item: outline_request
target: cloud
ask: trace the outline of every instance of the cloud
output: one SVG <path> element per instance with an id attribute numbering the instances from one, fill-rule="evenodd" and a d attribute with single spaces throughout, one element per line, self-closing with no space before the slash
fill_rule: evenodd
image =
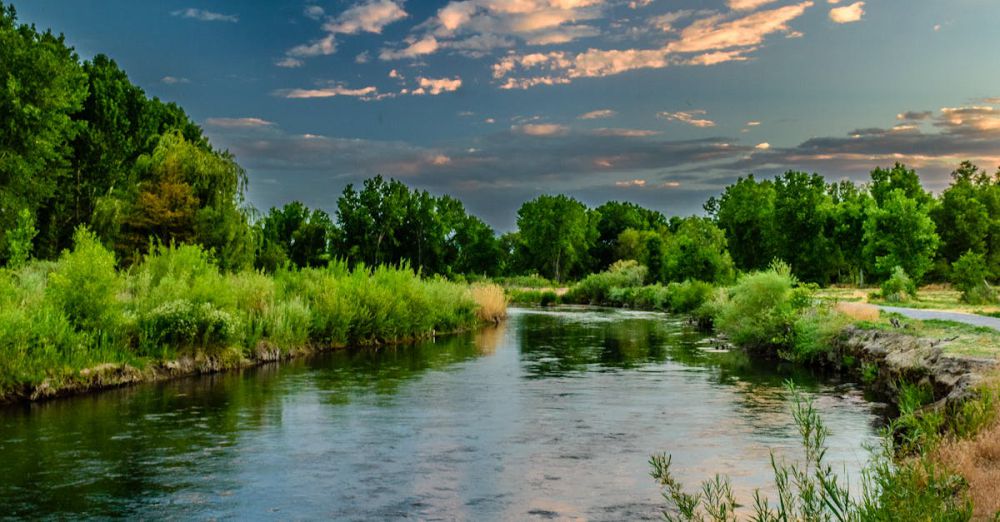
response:
<path id="1" fill-rule="evenodd" d="M 405 58 L 414 58 L 433 53 L 440 47 L 435 37 L 429 36 L 418 40 L 413 41 L 406 47 L 400 50 L 384 49 L 380 52 L 379 58 L 382 60 L 395 60 Z"/>
<path id="2" fill-rule="evenodd" d="M 325 14 L 325 10 L 321 6 L 315 5 L 310 5 L 305 7 L 304 11 L 304 15 L 314 20 L 318 20 L 322 18 Z"/>
<path id="3" fill-rule="evenodd" d="M 754 10 L 764 5 L 772 3 L 777 0 L 727 0 L 727 5 L 734 10 Z"/>
<path id="4" fill-rule="evenodd" d="M 930 119 L 934 113 L 931 111 L 905 111 L 907 112 L 900 113 L 896 115 L 897 120 L 912 121 L 918 121 Z"/>
<path id="5" fill-rule="evenodd" d="M 421 94 L 437 95 L 446 92 L 453 92 L 460 88 L 462 84 L 462 80 L 458 77 L 451 79 L 448 78 L 434 79 L 422 77 L 417 77 L 419 88 L 412 90 L 412 95 L 423 95 Z"/>
<path id="6" fill-rule="evenodd" d="M 512 132 L 533 136 L 554 136 L 566 134 L 568 130 L 567 126 L 556 124 L 548 124 L 544 123 L 540 124 L 532 124 L 528 124 L 516 125 L 511 128 Z"/>
<path id="7" fill-rule="evenodd" d="M 169 85 L 182 84 L 187 84 L 191 82 L 188 78 L 171 76 L 164 76 L 160 81 L 165 84 Z"/>
<path id="8" fill-rule="evenodd" d="M 762 142 L 755 146 L 754 148 L 758 150 L 767 150 L 771 148 L 770 144 L 766 142 Z"/>
<path id="9" fill-rule="evenodd" d="M 745 123 L 747 127 L 753 127 L 760 126 L 762 122 L 758 121 L 749 121 Z"/>
<path id="10" fill-rule="evenodd" d="M 303 44 L 292 48 L 286 52 L 288 57 L 311 57 L 323 55 L 330 55 L 336 52 L 336 43 L 333 35 L 331 34 L 307 44 Z"/>
<path id="11" fill-rule="evenodd" d="M 338 84 L 331 87 L 312 89 L 283 89 L 273 92 L 277 96 L 290 99 L 300 99 L 323 98 L 342 96 L 364 98 L 371 98 L 378 95 L 377 88 L 373 86 L 351 89 Z"/>
<path id="12" fill-rule="evenodd" d="M 584 120 L 599 119 L 614 117 L 617 113 L 616 111 L 608 109 L 599 109 L 601 110 L 596 110 L 585 113 L 578 116 L 578 119 Z"/>
<path id="13" fill-rule="evenodd" d="M 217 117 L 213 118 L 209 118 L 205 120 L 206 125 L 214 127 L 229 128 L 256 128 L 272 126 L 275 123 L 260 118 L 252 117 L 234 118 Z"/>
<path id="14" fill-rule="evenodd" d="M 621 128 L 598 128 L 591 131 L 591 133 L 598 136 L 621 137 L 629 137 L 633 138 L 642 137 L 649 137 L 659 135 L 659 131 L 641 129 Z"/>
<path id="15" fill-rule="evenodd" d="M 670 121 L 677 121 L 701 128 L 715 127 L 715 122 L 709 119 L 699 117 L 705 115 L 707 111 L 701 110 L 693 110 L 691 111 L 665 112 L 658 113 L 657 117 Z"/>
<path id="16" fill-rule="evenodd" d="M 678 32 L 676 37 L 659 48 L 591 49 L 574 54 L 562 51 L 541 52 L 507 55 L 493 65 L 493 74 L 502 89 L 525 89 L 539 85 L 551 85 L 568 83 L 577 78 L 612 76 L 637 69 L 662 68 L 672 65 L 709 66 L 730 62 L 748 60 L 750 54 L 758 50 L 767 36 L 777 33 L 784 33 L 788 36 L 802 36 L 799 32 L 792 30 L 788 24 L 814 5 L 811 0 L 772 9 L 748 13 L 680 12 L 658 21 L 673 30 L 672 23 L 690 16 L 699 16 Z"/>
<path id="17" fill-rule="evenodd" d="M 356 34 L 361 32 L 380 33 L 384 27 L 392 23 L 403 19 L 408 16 L 400 4 L 392 0 L 371 0 L 355 5 L 347 9 L 339 16 L 328 21 L 322 28 L 332 34 Z"/>
<path id="18" fill-rule="evenodd" d="M 616 180 L 615 185 L 619 187 L 643 187 L 647 185 L 647 181 L 643 179 L 631 179 L 633 180 L 617 181 Z"/>
<path id="19" fill-rule="evenodd" d="M 223 22 L 237 23 L 239 19 L 237 15 L 230 15 L 194 8 L 186 8 L 170 12 L 172 16 L 208 22 L 212 22 L 216 21 Z"/>
<path id="20" fill-rule="evenodd" d="M 276 61 L 275 64 L 276 66 L 286 68 L 296 68 L 304 66 L 304 61 L 300 59 L 295 58 L 288 56 L 283 58 Z"/>
<path id="21" fill-rule="evenodd" d="M 865 12 L 863 8 L 866 2 L 859 1 L 847 6 L 839 7 L 831 9 L 829 13 L 830 18 L 834 23 L 842 24 L 856 22 L 861 20 Z"/>

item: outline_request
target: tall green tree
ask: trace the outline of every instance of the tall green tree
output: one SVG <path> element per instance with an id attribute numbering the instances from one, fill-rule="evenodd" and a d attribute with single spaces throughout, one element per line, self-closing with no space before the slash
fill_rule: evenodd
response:
<path id="1" fill-rule="evenodd" d="M 864 225 L 864 254 L 872 263 L 876 275 L 884 278 L 890 276 L 895 266 L 901 267 L 918 283 L 932 266 L 939 239 L 934 222 L 929 215 L 929 209 L 917 199 L 908 197 L 905 189 L 898 188 L 883 196 L 881 204 L 872 209 Z"/>
<path id="2" fill-rule="evenodd" d="M 789 264 L 794 274 L 803 281 L 827 284 L 838 267 L 832 235 L 834 206 L 823 177 L 818 174 L 809 174 L 802 172 L 789 171 L 776 179 L 774 185 L 773 235 L 776 255 Z"/>
<path id="3" fill-rule="evenodd" d="M 711 219 L 693 216 L 681 220 L 675 231 L 666 238 L 664 247 L 662 272 L 664 281 L 673 281 L 696 280 L 722 284 L 731 282 L 735 274 L 734 265 L 727 247 L 727 241 L 724 233 Z"/>
<path id="4" fill-rule="evenodd" d="M 760 270 L 766 268 L 776 256 L 773 229 L 776 193 L 774 183 L 767 180 L 757 181 L 752 174 L 744 178 L 739 178 L 735 184 L 727 186 L 719 198 L 710 198 L 705 205 L 705 210 L 715 219 L 717 224 L 725 233 L 730 254 L 737 267 L 743 270 Z"/>
<path id="5" fill-rule="evenodd" d="M 623 232 L 630 229 L 640 232 L 645 231 L 656 231 L 666 226 L 666 219 L 662 213 L 642 207 L 630 202 L 608 201 L 595 209 L 599 217 L 597 221 L 597 239 L 591 253 L 597 270 L 603 270 L 619 259 L 616 253 L 618 249 L 617 241 Z"/>
<path id="6" fill-rule="evenodd" d="M 522 205 L 518 211 L 517 219 L 522 257 L 531 269 L 559 281 L 568 276 L 579 275 L 587 266 L 589 250 L 597 240 L 597 224 L 599 216 L 590 212 L 581 202 L 564 195 L 543 195 Z"/>
<path id="7" fill-rule="evenodd" d="M 864 224 L 874 201 L 866 190 L 851 181 L 844 180 L 830 185 L 829 190 L 834 206 L 832 238 L 836 252 L 838 282 L 851 282 L 863 285 L 865 276 L 864 235 Z"/>
<path id="8" fill-rule="evenodd" d="M 300 202 L 295 201 L 278 208 L 272 208 L 269 212 L 258 224 L 260 231 L 260 241 L 256 263 L 258 267 L 273 270 L 288 261 L 299 267 L 323 266 L 331 260 L 330 246 L 334 230 L 333 224 L 328 214 L 321 210 L 311 210 Z"/>
<path id="9" fill-rule="evenodd" d="M 969 251 L 981 255 L 990 278 L 1000 277 L 1000 173 L 991 176 L 966 160 L 952 174 L 952 183 L 942 194 L 932 213 L 942 242 L 939 253 L 942 263 L 948 265 L 953 263 Z"/>
<path id="10" fill-rule="evenodd" d="M 62 35 L 56 36 L 50 31 L 38 32 L 33 25 L 18 24 L 14 6 L 0 4 L 0 232 L 12 229 L 22 209 L 28 209 L 43 230 L 53 227 L 49 222 L 61 220 L 60 216 L 50 215 L 39 220 L 39 211 L 62 189 L 70 175 L 71 142 L 81 130 L 82 125 L 72 119 L 72 115 L 79 111 L 87 94 L 86 77 L 79 65 L 77 55 L 65 43 Z M 5 234 L 0 233 L 0 260 L 10 255 Z M 42 233 L 35 243 L 46 243 L 48 234 Z"/>

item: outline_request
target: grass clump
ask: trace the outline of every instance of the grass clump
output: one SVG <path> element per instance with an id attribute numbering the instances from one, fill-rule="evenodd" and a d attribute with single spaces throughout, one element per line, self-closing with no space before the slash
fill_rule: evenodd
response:
<path id="1" fill-rule="evenodd" d="M 580 304 L 612 304 L 611 295 L 614 289 L 637 287 L 642 286 L 648 271 L 646 267 L 633 260 L 621 260 L 614 263 L 607 271 L 591 274 L 573 286 L 569 290 L 563 297 L 564 301 Z"/>

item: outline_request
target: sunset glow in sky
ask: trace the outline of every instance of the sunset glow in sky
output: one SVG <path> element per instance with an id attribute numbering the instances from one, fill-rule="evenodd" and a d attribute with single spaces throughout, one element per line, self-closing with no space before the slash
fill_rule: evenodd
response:
<path id="1" fill-rule="evenodd" d="M 623 198 L 673 214 L 697 213 L 705 199 L 742 174 L 769 176 L 788 169 L 815 171 L 834 179 L 863 180 L 873 167 L 901 161 L 917 168 L 929 188 L 941 189 L 959 160 L 970 159 L 992 172 L 1000 165 L 1000 3 L 993 0 L 715 0 L 495 0 L 429 1 L 403 0 L 103 2 L 33 1 L 15 3 L 21 20 L 63 33 L 84 59 L 101 52 L 114 58 L 148 94 L 181 104 L 220 148 L 229 148 L 250 174 L 250 202 L 263 209 L 295 199 L 331 211 L 342 186 L 379 173 L 417 187 L 458 196 L 472 211 L 503 231 L 511 227 L 519 203 L 540 193 L 566 192 L 590 204 Z"/>

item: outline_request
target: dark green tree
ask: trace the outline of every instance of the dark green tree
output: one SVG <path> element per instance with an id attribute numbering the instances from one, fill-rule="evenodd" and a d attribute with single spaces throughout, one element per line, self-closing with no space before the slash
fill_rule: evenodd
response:
<path id="1" fill-rule="evenodd" d="M 727 187 L 719 198 L 711 198 L 704 207 L 724 232 L 727 240 L 729 251 L 736 266 L 742 270 L 760 270 L 766 268 L 776 256 L 773 233 L 774 211 L 776 193 L 774 183 L 768 180 L 757 181 L 752 174 L 744 178 L 739 178 L 736 183 Z"/>
<path id="2" fill-rule="evenodd" d="M 904 189 L 895 189 L 884 196 L 881 204 L 871 210 L 864 226 L 864 254 L 873 265 L 875 273 L 882 278 L 890 276 L 896 266 L 900 267 L 918 283 L 932 266 L 939 239 L 927 207 L 916 199 L 908 197 Z"/>
<path id="3" fill-rule="evenodd" d="M 818 174 L 809 174 L 802 172 L 788 171 L 774 181 L 773 235 L 776 255 L 790 265 L 794 274 L 803 281 L 827 284 L 837 269 L 834 244 L 831 237 L 833 228 L 834 206 L 823 177 Z"/>
<path id="4" fill-rule="evenodd" d="M 517 221 L 520 239 L 521 256 L 529 268 L 560 281 L 565 277 L 579 275 L 588 265 L 588 252 L 597 239 L 597 223 L 599 216 L 594 215 L 579 201 L 564 195 L 543 195 L 522 205 L 518 212 Z"/>
<path id="5" fill-rule="evenodd" d="M 708 218 L 692 216 L 681 220 L 675 231 L 666 238 L 663 250 L 663 272 L 665 281 L 697 280 L 723 284 L 731 282 L 735 275 L 734 265 L 727 248 L 727 242 L 724 232 L 716 226 L 714 222 Z"/>

